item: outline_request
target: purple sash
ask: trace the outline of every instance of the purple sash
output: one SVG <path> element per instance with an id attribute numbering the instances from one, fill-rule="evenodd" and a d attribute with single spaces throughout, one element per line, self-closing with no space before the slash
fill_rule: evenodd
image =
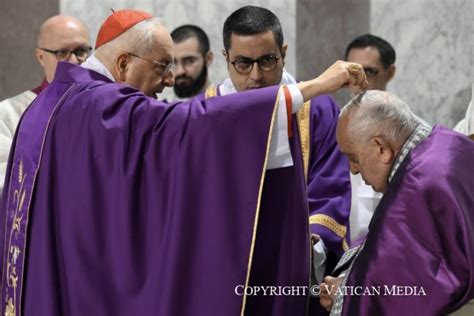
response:
<path id="1" fill-rule="evenodd" d="M 2 301 L 2 315 L 21 315 L 21 304 L 24 268 L 28 226 L 28 222 L 31 198 L 33 193 L 37 172 L 41 161 L 42 151 L 50 120 L 66 95 L 67 91 L 57 104 L 46 104 L 40 107 L 30 106 L 26 112 L 19 126 L 15 142 L 12 147 L 14 155 L 10 165 L 11 173 L 8 190 L 4 192 L 7 205 L 7 213 L 5 225 L 5 230 L 1 293 Z"/>

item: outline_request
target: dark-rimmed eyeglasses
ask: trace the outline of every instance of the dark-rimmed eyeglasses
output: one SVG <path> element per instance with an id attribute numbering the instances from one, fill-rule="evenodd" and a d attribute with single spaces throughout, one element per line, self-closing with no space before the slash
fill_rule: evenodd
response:
<path id="1" fill-rule="evenodd" d="M 241 57 L 231 62 L 230 62 L 238 73 L 243 74 L 249 74 L 253 68 L 256 62 L 261 71 L 267 72 L 272 70 L 276 68 L 279 58 L 272 55 L 265 55 L 255 59 L 248 58 L 244 57 Z"/>
<path id="2" fill-rule="evenodd" d="M 59 61 L 66 61 L 70 59 L 72 53 L 73 54 L 74 54 L 78 60 L 83 61 L 89 57 L 91 55 L 92 47 L 88 46 L 84 46 L 86 47 L 79 47 L 73 50 L 63 49 L 56 50 L 52 50 L 44 48 L 38 48 L 44 51 L 55 55 L 56 59 Z"/>
<path id="3" fill-rule="evenodd" d="M 174 62 L 167 63 L 159 62 L 161 61 L 152 60 L 142 57 L 132 53 L 127 53 L 130 55 L 137 58 L 142 59 L 149 62 L 154 64 L 158 74 L 164 76 L 168 74 L 175 66 Z"/>

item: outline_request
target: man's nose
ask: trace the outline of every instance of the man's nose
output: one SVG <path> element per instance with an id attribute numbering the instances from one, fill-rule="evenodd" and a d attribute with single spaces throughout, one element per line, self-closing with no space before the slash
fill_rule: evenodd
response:
<path id="1" fill-rule="evenodd" d="M 249 75 L 250 79 L 254 80 L 255 81 L 260 81 L 263 76 L 263 72 L 260 69 L 257 62 L 255 60 L 251 71 Z"/>
<path id="2" fill-rule="evenodd" d="M 77 54 L 71 53 L 68 59 L 66 60 L 69 62 L 75 64 L 80 64 L 84 61 L 79 59 L 78 59 L 76 55 Z"/>
<path id="3" fill-rule="evenodd" d="M 175 82 L 175 73 L 173 71 L 169 71 L 163 78 L 163 82 L 165 86 L 170 87 L 174 86 Z"/>
<path id="4" fill-rule="evenodd" d="M 180 62 L 176 62 L 175 64 L 175 68 L 173 70 L 175 76 L 179 76 L 185 73 L 185 70 L 183 66 Z"/>

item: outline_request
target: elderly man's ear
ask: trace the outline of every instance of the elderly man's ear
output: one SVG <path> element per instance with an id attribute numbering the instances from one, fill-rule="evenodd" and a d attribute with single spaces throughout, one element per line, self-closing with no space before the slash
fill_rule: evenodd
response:
<path id="1" fill-rule="evenodd" d="M 377 149 L 377 153 L 379 157 L 380 161 L 381 161 L 385 164 L 389 164 L 391 165 L 395 159 L 396 155 L 396 151 L 392 144 L 382 137 L 374 137 L 372 140 Z"/>
<path id="2" fill-rule="evenodd" d="M 116 78 L 118 82 L 124 82 L 126 81 L 126 77 L 127 69 L 128 69 L 131 58 L 129 54 L 123 53 L 117 57 L 115 64 L 115 69 L 117 77 L 118 78 Z"/>

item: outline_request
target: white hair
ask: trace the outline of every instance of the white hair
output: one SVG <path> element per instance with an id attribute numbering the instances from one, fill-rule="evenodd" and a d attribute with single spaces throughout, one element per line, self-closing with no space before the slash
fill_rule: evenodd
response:
<path id="1" fill-rule="evenodd" d="M 112 40 L 99 47 L 96 51 L 96 54 L 106 57 L 110 60 L 111 58 L 114 59 L 124 52 L 132 52 L 141 55 L 145 55 L 152 51 L 155 41 L 155 32 L 157 28 L 164 26 L 160 19 L 156 18 L 151 18 L 142 21 L 136 24 L 129 29 Z"/>
<path id="2" fill-rule="evenodd" d="M 422 120 L 413 113 L 407 104 L 394 94 L 389 92 L 374 90 L 369 90 L 358 95 L 351 99 L 344 107 L 341 112 L 341 116 L 350 112 L 350 120 L 348 121 L 347 132 L 352 138 L 363 143 L 367 142 L 375 135 L 382 136 L 388 141 L 393 144 L 402 144 Z"/>

